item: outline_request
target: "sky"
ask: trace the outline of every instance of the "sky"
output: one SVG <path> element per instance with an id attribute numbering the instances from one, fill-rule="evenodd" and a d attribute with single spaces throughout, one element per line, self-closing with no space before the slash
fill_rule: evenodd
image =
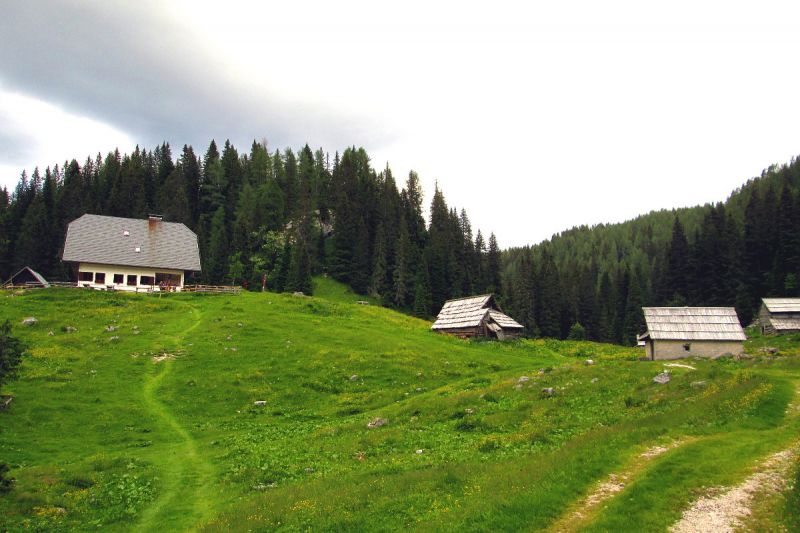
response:
<path id="1" fill-rule="evenodd" d="M 124 152 L 169 141 L 175 156 L 185 143 L 204 153 L 211 139 L 229 140 L 243 153 L 254 140 L 267 140 L 270 149 L 321 147 L 332 154 L 352 145 L 365 147 L 376 170 L 389 165 L 400 184 L 412 168 L 419 173 L 428 203 L 437 182 L 450 206 L 466 209 L 475 228 L 496 234 L 501 247 L 531 245 L 574 226 L 623 221 L 652 210 L 723 201 L 737 187 L 773 163 L 787 163 L 800 152 L 800 68 L 800 32 L 795 31 L 800 8 L 797 2 L 686 1 L 436 2 L 263 2 L 5 0 L 0 6 L 0 184 L 13 188 L 21 173 L 118 149 Z"/>

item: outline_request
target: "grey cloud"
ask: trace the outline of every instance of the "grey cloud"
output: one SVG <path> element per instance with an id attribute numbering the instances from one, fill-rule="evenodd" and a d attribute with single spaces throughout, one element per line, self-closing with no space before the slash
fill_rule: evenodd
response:
<path id="1" fill-rule="evenodd" d="M 352 144 L 376 145 L 386 141 L 389 135 L 365 117 L 342 116 L 333 110 L 287 102 L 241 80 L 226 78 L 219 58 L 212 57 L 179 26 L 160 17 L 158 3 L 142 2 L 132 3 L 12 0 L 0 6 L 0 34 L 4 37 L 0 50 L 0 82 L 7 88 L 29 94 L 72 111 L 103 121 L 129 133 L 139 143 L 148 147 L 167 139 L 173 146 L 190 143 L 201 153 L 212 137 L 219 141 L 229 138 L 240 150 L 249 148 L 251 140 L 267 137 L 272 146 L 300 146 L 306 142 L 332 149 Z M 264 64 L 253 68 L 269 69 L 269 57 L 265 57 Z M 288 54 L 292 50 L 272 50 L 273 54 Z"/>

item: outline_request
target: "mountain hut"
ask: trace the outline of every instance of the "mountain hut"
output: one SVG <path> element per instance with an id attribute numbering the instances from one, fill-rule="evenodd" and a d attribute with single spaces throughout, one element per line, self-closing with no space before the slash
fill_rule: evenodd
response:
<path id="1" fill-rule="evenodd" d="M 800 298 L 763 298 L 758 320 L 762 334 L 775 334 L 800 332 Z"/>
<path id="2" fill-rule="evenodd" d="M 693 356 L 715 358 L 725 355 L 737 355 L 744 352 L 743 342 L 747 339 L 733 307 L 729 307 L 643 307 L 647 331 L 638 337 L 638 341 L 644 341 L 647 356 L 651 359 L 675 359 Z"/>
<path id="3" fill-rule="evenodd" d="M 459 299 L 449 300 L 445 303 L 431 329 L 438 332 L 454 335 L 463 338 L 483 337 L 494 338 L 501 340 L 519 338 L 524 331 L 524 327 L 503 313 L 492 294 L 473 296 Z"/>

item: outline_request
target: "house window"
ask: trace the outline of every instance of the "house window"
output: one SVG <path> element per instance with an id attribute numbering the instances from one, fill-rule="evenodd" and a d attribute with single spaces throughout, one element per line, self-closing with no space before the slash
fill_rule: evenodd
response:
<path id="1" fill-rule="evenodd" d="M 128 275 L 127 278 L 127 285 L 130 286 L 136 286 L 137 284 L 137 276 L 135 275 Z"/>
<path id="2" fill-rule="evenodd" d="M 105 273 L 101 272 L 97 272 L 94 279 L 95 283 L 100 284 L 105 284 Z"/>
<path id="3" fill-rule="evenodd" d="M 691 344 L 689 343 L 685 343 L 687 344 L 683 344 L 683 347 L 685 351 L 689 352 L 691 348 Z"/>
<path id="4" fill-rule="evenodd" d="M 114 284 L 123 284 L 124 282 L 124 275 L 122 274 L 114 274 L 113 279 Z"/>
<path id="5" fill-rule="evenodd" d="M 155 285 L 155 277 L 153 276 L 142 276 L 141 275 L 140 280 L 141 285 Z"/>
<path id="6" fill-rule="evenodd" d="M 93 281 L 94 273 L 92 272 L 86 272 L 80 271 L 78 277 L 79 277 L 79 281 L 87 282 L 91 282 Z"/>

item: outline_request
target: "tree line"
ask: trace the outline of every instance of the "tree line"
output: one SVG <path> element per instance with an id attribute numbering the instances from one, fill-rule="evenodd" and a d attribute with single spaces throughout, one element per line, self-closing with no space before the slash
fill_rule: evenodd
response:
<path id="1" fill-rule="evenodd" d="M 175 159 L 167 142 L 149 151 L 138 147 L 130 154 L 121 154 L 119 150 L 78 163 L 76 159 L 27 174 L 24 170 L 14 191 L 0 189 L 0 275 L 5 279 L 22 266 L 29 266 L 51 279 L 69 279 L 72 274 L 59 260 L 67 224 L 85 213 L 137 218 L 158 212 L 167 221 L 182 222 L 198 234 L 202 268 L 198 281 L 211 284 L 235 283 L 259 290 L 265 278 L 268 290 L 313 293 L 312 276 L 323 272 L 350 285 L 357 293 L 373 295 L 386 305 L 429 317 L 437 312 L 446 299 L 478 293 L 500 292 L 501 252 L 494 234 L 473 233 L 466 211 L 449 207 L 437 185 L 430 206 L 429 224 L 423 216 L 423 195 L 418 175 L 412 171 L 400 189 L 389 167 L 375 171 L 364 148 L 349 148 L 331 158 L 321 149 L 313 151 L 307 145 L 297 152 L 290 149 L 269 151 L 265 142 L 253 142 L 249 152 L 241 154 L 228 140 L 221 149 L 212 141 L 202 158 L 187 144 Z"/>
<path id="2" fill-rule="evenodd" d="M 600 341 L 632 345 L 645 328 L 641 306 L 734 306 L 743 325 L 749 325 L 758 311 L 761 297 L 800 296 L 800 162 L 796 159 L 785 165 L 772 166 L 737 190 L 724 202 L 684 209 L 653 212 L 621 224 L 576 227 L 535 246 L 508 250 L 503 253 L 502 301 L 507 311 L 525 325 L 529 334 L 565 338 L 572 333 Z"/>

